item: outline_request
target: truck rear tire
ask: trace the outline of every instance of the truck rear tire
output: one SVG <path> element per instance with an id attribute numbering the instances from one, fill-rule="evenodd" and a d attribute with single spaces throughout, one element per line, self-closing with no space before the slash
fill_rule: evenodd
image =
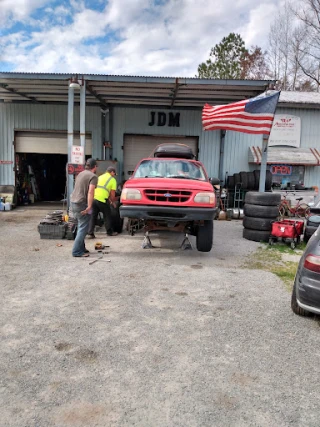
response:
<path id="1" fill-rule="evenodd" d="M 203 252 L 210 252 L 212 248 L 213 240 L 213 221 L 211 220 L 205 220 L 203 226 L 199 226 L 198 229 L 196 237 L 196 246 L 198 251 Z"/>

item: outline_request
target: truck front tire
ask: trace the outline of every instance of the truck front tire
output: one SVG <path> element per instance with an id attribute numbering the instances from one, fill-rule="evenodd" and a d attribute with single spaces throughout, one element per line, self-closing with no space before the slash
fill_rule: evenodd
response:
<path id="1" fill-rule="evenodd" d="M 210 252 L 212 248 L 213 240 L 213 221 L 211 220 L 204 220 L 204 225 L 200 225 L 197 232 L 196 239 L 196 246 L 198 251 L 203 252 Z"/>

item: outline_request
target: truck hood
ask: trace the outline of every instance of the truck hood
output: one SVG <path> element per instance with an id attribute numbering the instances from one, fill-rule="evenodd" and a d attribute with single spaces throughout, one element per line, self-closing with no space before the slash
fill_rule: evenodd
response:
<path id="1" fill-rule="evenodd" d="M 171 178 L 134 178 L 129 180 L 125 182 L 124 188 L 149 189 L 147 188 L 155 189 L 176 190 L 174 189 L 186 190 L 213 191 L 213 187 L 209 182 L 205 181 L 187 179 Z"/>

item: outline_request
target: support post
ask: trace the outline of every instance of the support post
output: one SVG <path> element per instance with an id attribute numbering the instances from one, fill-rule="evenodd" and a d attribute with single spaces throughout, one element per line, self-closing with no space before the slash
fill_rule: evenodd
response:
<path id="1" fill-rule="evenodd" d="M 219 178 L 220 182 L 223 182 L 224 180 L 223 165 L 224 161 L 224 157 L 225 139 L 226 132 L 225 130 L 221 130 L 220 143 L 220 148 L 219 167 Z"/>
<path id="2" fill-rule="evenodd" d="M 260 171 L 260 173 L 259 192 L 265 192 L 266 170 L 267 168 L 267 154 L 268 140 L 269 136 L 267 135 L 263 135 L 262 150 L 261 164 Z"/>
<path id="3" fill-rule="evenodd" d="M 85 130 L 85 117 L 86 97 L 86 84 L 85 80 L 82 80 L 82 84 L 80 88 L 80 144 L 84 149 L 84 158 L 85 156 L 86 151 Z"/>
<path id="4" fill-rule="evenodd" d="M 74 116 L 74 92 L 73 88 L 70 87 L 70 83 L 69 81 L 68 96 L 68 163 L 71 163 L 71 151 L 72 151 L 74 132 L 73 134 Z M 69 175 L 67 171 L 66 170 L 67 176 L 67 207 L 69 210 L 70 204 L 70 197 L 73 190 L 74 182 L 74 177 L 73 175 Z"/>

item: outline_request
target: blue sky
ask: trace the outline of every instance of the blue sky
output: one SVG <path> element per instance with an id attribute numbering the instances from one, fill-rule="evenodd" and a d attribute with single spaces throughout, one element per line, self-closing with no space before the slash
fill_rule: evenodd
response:
<path id="1" fill-rule="evenodd" d="M 198 65 L 209 57 L 210 49 L 225 36 L 232 32 L 240 33 L 248 48 L 253 45 L 258 45 L 265 49 L 267 45 L 269 28 L 283 0 L 189 0 L 17 0 L 0 0 L 0 71 L 81 73 L 159 76 L 170 76 L 193 77 L 197 72 Z"/>

